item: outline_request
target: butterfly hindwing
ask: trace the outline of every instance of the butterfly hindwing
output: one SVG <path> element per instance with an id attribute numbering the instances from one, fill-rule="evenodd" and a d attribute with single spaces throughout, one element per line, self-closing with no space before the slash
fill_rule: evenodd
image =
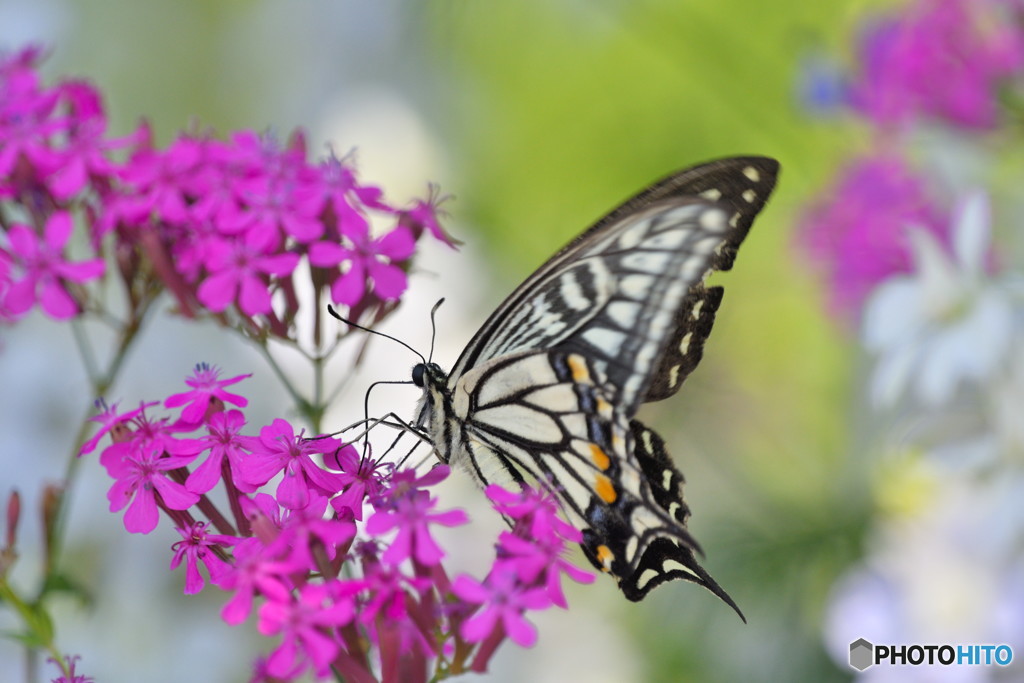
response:
<path id="1" fill-rule="evenodd" d="M 732 607 L 743 618 L 742 612 L 731 598 L 697 562 L 695 555 L 701 548 L 687 535 L 681 538 L 665 534 L 654 540 L 641 557 L 635 560 L 633 573 L 620 579 L 620 587 L 628 599 L 638 601 L 656 586 L 673 579 L 684 579 L 704 586 Z M 684 529 L 691 512 L 683 499 L 684 476 L 675 466 L 667 452 L 664 440 L 654 431 L 637 420 L 631 420 L 630 431 L 633 438 L 633 452 L 649 486 L 655 503 Z"/>

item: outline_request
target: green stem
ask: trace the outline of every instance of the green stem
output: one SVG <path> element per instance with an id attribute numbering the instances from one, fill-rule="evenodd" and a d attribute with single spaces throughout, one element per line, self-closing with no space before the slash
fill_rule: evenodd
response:
<path id="1" fill-rule="evenodd" d="M 323 412 L 323 406 L 318 403 L 313 403 L 299 394 L 265 344 L 254 341 L 254 344 L 283 385 L 290 396 L 297 410 L 307 421 L 315 433 L 319 434 L 319 427 Z M 319 373 L 315 374 L 319 378 Z"/>
<path id="2" fill-rule="evenodd" d="M 116 350 L 106 370 L 101 373 L 97 369 L 89 341 L 79 320 L 73 320 L 72 328 L 77 347 L 91 385 L 93 400 L 100 398 L 108 391 L 115 381 L 127 358 L 127 354 L 141 327 L 141 321 L 149 308 L 146 304 L 128 320 L 122 328 Z M 48 535 L 47 548 L 48 575 L 58 567 L 67 520 L 68 504 L 72 485 L 75 480 L 80 463 L 79 454 L 90 429 L 88 418 L 96 411 L 91 402 L 84 414 L 72 443 L 72 449 L 68 456 L 64 477 L 64 491 L 58 496 L 54 513 L 53 533 Z"/>
<path id="3" fill-rule="evenodd" d="M 52 624 L 44 612 L 21 599 L 8 583 L 6 577 L 0 575 L 0 602 L 7 604 L 19 615 L 26 628 L 25 638 L 34 644 L 26 649 L 26 653 L 29 659 L 26 671 L 30 674 L 34 668 L 34 660 L 32 652 L 40 647 L 44 648 L 57 663 L 67 680 L 71 680 L 70 668 L 53 641 L 53 629 Z"/>

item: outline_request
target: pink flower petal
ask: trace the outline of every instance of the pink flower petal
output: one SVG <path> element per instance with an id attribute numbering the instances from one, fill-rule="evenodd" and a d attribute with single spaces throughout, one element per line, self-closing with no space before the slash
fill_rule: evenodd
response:
<path id="1" fill-rule="evenodd" d="M 394 261 L 399 261 L 407 259 L 412 256 L 415 251 L 415 241 L 410 231 L 406 228 L 400 226 L 379 238 L 376 243 L 376 252 Z"/>
<path id="2" fill-rule="evenodd" d="M 271 298 L 267 286 L 258 278 L 251 276 L 242 279 L 239 301 L 241 310 L 249 316 L 271 312 Z"/>
<path id="3" fill-rule="evenodd" d="M 64 211 L 53 214 L 47 221 L 44 230 L 46 243 L 53 251 L 60 251 L 67 243 L 72 232 L 73 224 L 70 214 Z"/>
<path id="4" fill-rule="evenodd" d="M 41 309 L 55 319 L 64 320 L 74 317 L 78 312 L 78 307 L 75 301 L 57 281 L 48 277 L 42 284 L 40 300 Z"/>
<path id="5" fill-rule="evenodd" d="M 332 300 L 336 303 L 352 306 L 361 300 L 365 292 L 365 271 L 360 261 L 353 261 L 348 272 L 337 278 L 331 288 Z"/>
<path id="6" fill-rule="evenodd" d="M 374 284 L 374 293 L 383 300 L 397 300 L 407 288 L 408 282 L 406 274 L 398 266 L 373 261 L 370 265 L 370 274 Z"/>

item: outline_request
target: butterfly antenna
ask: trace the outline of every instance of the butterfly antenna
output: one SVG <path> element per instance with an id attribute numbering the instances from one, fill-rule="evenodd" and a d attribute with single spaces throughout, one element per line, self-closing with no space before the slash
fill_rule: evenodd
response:
<path id="1" fill-rule="evenodd" d="M 395 342 L 406 348 L 419 357 L 422 362 L 427 363 L 426 359 L 415 349 L 408 344 L 397 338 L 382 332 L 365 327 L 343 317 L 328 303 L 327 309 L 331 316 L 340 321 L 350 326 L 368 333 L 380 336 Z"/>
<path id="2" fill-rule="evenodd" d="M 441 297 L 435 304 L 431 310 L 430 316 L 431 324 L 431 338 L 430 351 L 428 361 L 432 359 L 436 335 L 436 328 L 435 315 L 440 306 L 444 303 L 445 299 Z"/>

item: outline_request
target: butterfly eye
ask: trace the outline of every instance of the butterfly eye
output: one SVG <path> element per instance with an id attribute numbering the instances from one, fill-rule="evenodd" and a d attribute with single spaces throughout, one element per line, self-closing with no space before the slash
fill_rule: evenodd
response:
<path id="1" fill-rule="evenodd" d="M 412 370 L 412 380 L 415 385 L 422 388 L 424 384 L 425 365 L 422 363 L 417 363 Z"/>

